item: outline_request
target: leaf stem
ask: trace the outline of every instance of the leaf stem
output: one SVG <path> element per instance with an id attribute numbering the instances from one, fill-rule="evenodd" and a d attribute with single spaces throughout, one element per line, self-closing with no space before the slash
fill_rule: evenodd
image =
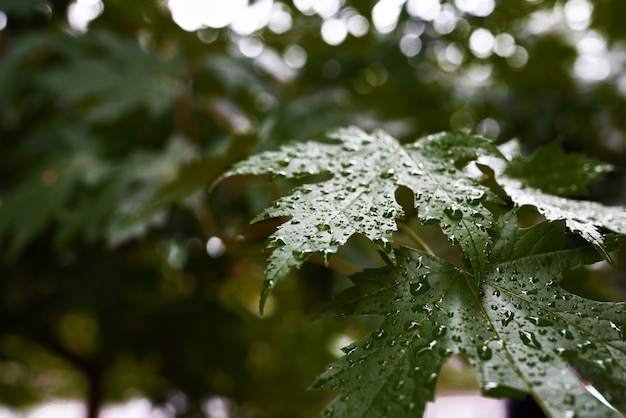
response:
<path id="1" fill-rule="evenodd" d="M 426 252 L 431 255 L 435 255 L 433 251 L 423 239 L 418 235 L 415 232 L 407 223 L 401 220 L 398 224 L 399 229 L 406 234 Z"/>

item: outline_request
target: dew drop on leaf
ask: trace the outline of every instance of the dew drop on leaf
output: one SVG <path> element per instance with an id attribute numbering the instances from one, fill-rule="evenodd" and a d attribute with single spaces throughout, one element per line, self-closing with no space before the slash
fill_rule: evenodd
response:
<path id="1" fill-rule="evenodd" d="M 327 266 L 333 254 L 333 251 L 329 249 L 321 251 L 316 251 L 315 253 L 321 257 L 324 261 L 324 262 Z"/>
<path id="2" fill-rule="evenodd" d="M 381 340 L 385 338 L 387 334 L 385 330 L 384 329 L 380 329 L 372 335 L 373 338 L 379 340 Z"/>
<path id="3" fill-rule="evenodd" d="M 286 172 L 281 170 L 282 171 L 271 172 L 269 176 L 269 180 L 272 182 L 279 179 L 285 178 L 287 175 L 287 173 Z"/>
<path id="4" fill-rule="evenodd" d="M 427 292 L 430 288 L 430 284 L 428 282 L 424 277 L 420 281 L 416 282 L 409 283 L 409 289 L 410 293 L 414 296 L 418 296 L 423 294 Z"/>
<path id="5" fill-rule="evenodd" d="M 458 220 L 462 219 L 463 215 L 463 213 L 459 208 L 451 206 L 444 208 L 444 212 L 447 216 L 449 218 L 452 220 Z"/>
<path id="6" fill-rule="evenodd" d="M 545 363 L 550 361 L 554 358 L 548 353 L 543 353 L 538 357 L 539 361 Z"/>
<path id="7" fill-rule="evenodd" d="M 596 360 L 595 363 L 604 371 L 609 374 L 613 373 L 612 363 L 612 359 L 608 358 L 610 359 L 600 360 Z"/>
<path id="8" fill-rule="evenodd" d="M 501 384 L 497 382 L 489 381 L 482 386 L 481 391 L 486 395 L 491 397 L 502 398 L 508 397 L 513 398 L 521 398 L 527 393 L 522 390 Z"/>
<path id="9" fill-rule="evenodd" d="M 415 352 L 415 357 L 419 357 L 423 355 L 432 351 L 438 341 L 434 340 L 427 345 L 419 349 Z"/>
<path id="10" fill-rule="evenodd" d="M 276 236 L 271 236 L 265 241 L 264 246 L 265 249 L 269 249 L 281 247 L 285 245 L 285 241 L 280 237 Z"/>
<path id="11" fill-rule="evenodd" d="M 419 324 L 417 321 L 412 320 L 405 322 L 405 323 L 403 327 L 404 330 L 408 332 L 412 331 L 418 328 Z"/>
<path id="12" fill-rule="evenodd" d="M 325 223 L 321 223 L 316 226 L 319 231 L 329 231 L 331 226 Z"/>
<path id="13" fill-rule="evenodd" d="M 505 310 L 504 313 L 504 317 L 501 321 L 502 325 L 505 326 L 509 324 L 514 318 L 514 312 L 513 312 L 509 310 Z"/>
<path id="14" fill-rule="evenodd" d="M 303 261 L 307 259 L 311 254 L 310 252 L 296 250 L 292 252 L 292 253 L 294 257 L 297 261 Z"/>
<path id="15" fill-rule="evenodd" d="M 550 321 L 544 318 L 533 316 L 528 316 L 524 318 L 529 321 L 535 325 L 540 327 L 553 325 L 554 324 Z"/>
<path id="16" fill-rule="evenodd" d="M 354 345 L 353 346 L 349 346 L 341 348 L 341 350 L 344 354 L 349 355 L 356 351 L 358 346 Z"/>
<path id="17" fill-rule="evenodd" d="M 388 210 L 384 212 L 383 215 L 384 218 L 388 218 L 388 219 L 393 217 L 394 215 L 394 211 L 392 210 Z"/>
<path id="18" fill-rule="evenodd" d="M 479 357 L 483 360 L 490 360 L 492 357 L 492 353 L 493 355 L 491 348 L 486 345 L 482 345 L 477 347 L 477 353 Z"/>
<path id="19" fill-rule="evenodd" d="M 393 168 L 389 168 L 389 169 L 380 174 L 380 177 L 384 179 L 389 179 L 395 176 L 395 171 Z"/>
<path id="20" fill-rule="evenodd" d="M 388 239 L 384 238 L 380 238 L 375 240 L 375 242 L 381 249 L 384 253 L 388 254 L 392 252 L 392 245 L 390 241 Z"/>
<path id="21" fill-rule="evenodd" d="M 523 344 L 529 347 L 531 347 L 537 349 L 541 349 L 541 345 L 540 344 L 533 333 L 531 332 L 521 330 L 520 332 L 519 330 L 519 336 Z"/>
<path id="22" fill-rule="evenodd" d="M 621 328 L 614 323 L 615 322 L 610 321 L 610 325 L 612 329 L 614 329 L 617 333 L 619 337 L 619 339 L 624 340 L 625 340 L 624 335 L 624 334 Z"/>
<path id="23" fill-rule="evenodd" d="M 439 325 L 433 330 L 432 335 L 435 338 L 441 338 L 445 335 L 447 331 L 447 327 L 443 325 Z"/>
<path id="24" fill-rule="evenodd" d="M 466 199 L 466 201 L 469 205 L 473 206 L 477 206 L 480 202 L 482 198 L 483 194 L 482 192 L 474 192 L 469 195 Z"/>

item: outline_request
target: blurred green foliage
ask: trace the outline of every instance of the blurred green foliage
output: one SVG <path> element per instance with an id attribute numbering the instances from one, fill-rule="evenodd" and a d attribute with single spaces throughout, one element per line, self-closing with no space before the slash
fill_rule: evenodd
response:
<path id="1" fill-rule="evenodd" d="M 229 400 L 234 416 L 271 417 L 316 416 L 332 394 L 304 391 L 311 381 L 337 355 L 335 346 L 359 337 L 369 325 L 356 322 L 307 322 L 342 282 L 340 275 L 314 264 L 293 273 L 302 279 L 286 281 L 268 301 L 268 315 L 260 319 L 255 309 L 264 269 L 263 239 L 276 228 L 276 221 L 247 226 L 249 219 L 290 184 L 269 187 L 257 179 L 235 179 L 220 186 L 210 198 L 205 188 L 231 164 L 259 150 L 272 149 L 286 141 L 317 138 L 332 127 L 355 124 L 365 129 L 382 128 L 404 141 L 441 130 L 468 129 L 502 142 L 517 136 L 527 151 L 559 137 L 567 151 L 580 151 L 614 165 L 616 171 L 590 189 L 591 198 L 615 205 L 626 203 L 626 100 L 624 6 L 622 0 L 579 0 L 445 1 L 430 16 L 414 2 L 344 0 L 323 2 L 336 8 L 315 10 L 308 1 L 252 1 L 251 6 L 269 5 L 274 20 L 249 34 L 239 27 L 181 29 L 173 20 L 165 2 L 154 0 L 83 2 L 64 0 L 0 0 L 0 369 L 0 403 L 22 408 L 56 397 L 85 397 L 94 417 L 101 404 L 144 395 L 176 416 L 202 416 L 206 400 L 219 396 Z M 583 275 L 571 287 L 610 299 L 625 288 L 615 271 L 596 269 L 593 275 Z M 329 21 L 352 30 L 338 45 L 329 45 L 320 34 Z M 95 4 L 99 12 L 84 28 L 69 18 L 78 4 Z M 371 18 L 379 4 L 397 11 L 386 28 Z M 348 259 L 366 265 L 368 252 L 357 241 Z M 487 5 L 482 11 L 469 8 L 472 3 Z"/>

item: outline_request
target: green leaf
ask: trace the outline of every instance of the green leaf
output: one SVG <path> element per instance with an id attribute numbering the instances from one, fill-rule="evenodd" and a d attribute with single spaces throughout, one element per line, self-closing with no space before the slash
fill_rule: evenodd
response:
<path id="1" fill-rule="evenodd" d="M 369 135 L 355 127 L 336 131 L 331 137 L 339 142 L 328 144 L 309 142 L 282 147 L 279 151 L 261 153 L 237 164 L 221 177 L 243 174 L 270 174 L 270 178 L 298 178 L 327 173 L 333 175 L 330 180 L 295 188 L 289 195 L 278 200 L 254 220 L 285 216 L 290 218 L 266 241 L 266 247 L 275 249 L 270 256 L 261 301 L 261 310 L 269 290 L 294 267 L 298 267 L 312 254 L 319 254 L 327 263 L 333 253 L 354 234 L 360 233 L 376 243 L 388 258 L 393 262 L 392 233 L 398 229 L 395 219 L 404 217 L 404 211 L 395 199 L 394 193 L 399 186 L 406 186 L 414 192 L 415 207 L 419 208 L 419 216 L 423 223 L 438 222 L 450 241 L 459 243 L 473 267 L 479 282 L 485 268 L 486 256 L 491 240 L 487 232 L 492 222 L 492 215 L 480 202 L 486 199 L 494 201 L 495 195 L 455 165 L 461 166 L 481 155 L 500 156 L 498 149 L 485 139 L 461 133 L 445 133 L 429 136 L 405 147 L 382 131 Z"/>
<path id="2" fill-rule="evenodd" d="M 566 189 L 565 185 L 571 180 L 572 190 L 580 190 L 580 181 L 596 179 L 599 174 L 605 172 L 606 166 L 596 165 L 589 161 L 581 160 L 581 156 L 571 158 L 582 163 L 576 165 L 571 159 L 569 168 L 561 174 L 561 164 L 555 161 L 562 156 L 552 148 L 542 152 L 551 154 L 553 158 L 534 158 L 533 168 L 539 173 L 551 173 L 545 175 L 545 182 L 538 179 L 529 179 L 526 174 L 530 171 L 530 165 L 526 168 L 520 168 L 520 161 L 519 147 L 513 142 L 502 145 L 501 149 L 508 159 L 504 161 L 489 157 L 483 158 L 495 172 L 497 181 L 514 203 L 516 207 L 531 206 L 536 208 L 547 220 L 565 220 L 568 229 L 580 235 L 595 246 L 606 261 L 612 262 L 604 242 L 603 232 L 599 228 L 603 228 L 626 235 L 626 211 L 621 207 L 609 207 L 595 202 L 574 200 L 548 194 L 544 190 L 552 190 L 552 183 L 557 190 Z M 521 174 L 521 178 L 514 177 Z"/>
<path id="3" fill-rule="evenodd" d="M 17 256 L 26 247 L 54 221 L 62 217 L 64 207 L 71 195 L 73 189 L 77 184 L 80 171 L 76 158 L 62 158 L 57 161 L 53 161 L 33 173 L 5 196 L 0 204 L 0 238 L 7 236 L 11 237 L 9 252 L 11 256 Z"/>
<path id="4" fill-rule="evenodd" d="M 607 376 L 604 365 L 602 364 L 591 363 L 587 361 L 578 359 L 571 359 L 570 364 L 584 381 L 588 382 L 610 405 L 621 413 L 626 415 L 626 380 L 623 380 L 623 376 L 617 377 L 611 376 Z"/>
<path id="5" fill-rule="evenodd" d="M 556 417 L 613 417 L 618 415 L 590 394 L 568 368 L 569 361 L 582 360 L 594 364 L 607 376 L 620 381 L 626 377 L 626 342 L 624 338 L 626 319 L 624 304 L 590 301 L 569 293 L 558 285 L 562 277 L 577 266 L 594 262 L 599 257 L 593 247 L 574 235 L 566 233 L 565 222 L 545 222 L 525 230 L 520 230 L 514 217 L 507 215 L 500 220 L 482 287 L 477 291 L 470 273 L 437 257 L 414 250 L 396 250 L 397 264 L 395 268 L 368 270 L 353 277 L 354 286 L 338 294 L 329 308 L 322 315 L 378 315 L 384 317 L 382 325 L 368 336 L 344 349 L 346 355 L 329 367 L 314 384 L 315 388 L 334 390 L 343 392 L 325 413 L 330 417 L 420 417 L 428 401 L 433 399 L 436 381 L 441 368 L 447 359 L 457 353 L 463 356 L 474 366 L 483 394 L 496 397 L 519 397 L 528 392 L 534 396 L 545 411 Z M 610 244 L 611 249 L 624 242 L 622 237 Z"/>
<path id="6" fill-rule="evenodd" d="M 587 184 L 598 180 L 611 169 L 610 165 L 598 161 L 580 153 L 565 153 L 557 140 L 543 147 L 538 148 L 529 158 L 522 158 L 518 142 L 512 141 L 500 147 L 507 150 L 511 160 L 507 165 L 505 174 L 510 177 L 522 180 L 525 185 L 552 194 L 567 197 L 588 196 Z"/>
<path id="7" fill-rule="evenodd" d="M 75 49 L 84 52 L 75 56 L 77 52 L 68 53 L 70 59 L 56 68 L 48 70 L 39 76 L 39 81 L 43 88 L 48 89 L 69 104 L 86 107 L 85 117 L 89 123 L 111 122 L 143 106 L 155 116 L 163 115 L 170 107 L 177 90 L 175 75 L 180 63 L 176 61 L 164 62 L 144 52 L 137 41 L 125 41 L 105 33 L 98 33 L 89 44 L 70 38 L 65 42 L 72 42 Z M 55 43 L 63 41 L 55 39 Z"/>

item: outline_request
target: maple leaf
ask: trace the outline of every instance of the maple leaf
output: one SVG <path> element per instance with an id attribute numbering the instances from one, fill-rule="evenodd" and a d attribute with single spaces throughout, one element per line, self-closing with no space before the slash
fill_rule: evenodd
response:
<path id="1" fill-rule="evenodd" d="M 319 316 L 378 315 L 385 317 L 381 326 L 368 336 L 344 349 L 346 355 L 333 364 L 318 379 L 312 387 L 343 392 L 325 412 L 329 417 L 414 417 L 423 414 L 426 402 L 433 399 L 436 381 L 441 368 L 448 358 L 456 354 L 462 354 L 473 366 L 484 395 L 499 397 L 518 397 L 530 392 L 546 412 L 556 417 L 615 417 L 620 415 L 590 394 L 568 368 L 568 364 L 592 364 L 595 372 L 622 382 L 626 379 L 626 315 L 624 304 L 592 301 L 567 292 L 558 285 L 562 277 L 578 266 L 595 262 L 599 257 L 593 247 L 577 236 L 566 232 L 565 221 L 545 222 L 528 229 L 519 229 L 514 215 L 510 213 L 501 218 L 495 228 L 496 236 L 481 288 L 477 290 L 471 273 L 442 259 L 416 250 L 402 249 L 396 251 L 397 263 L 395 267 L 367 270 L 352 277 L 354 286 L 338 294 L 327 310 Z M 623 244 L 625 236 L 604 240 L 608 250 Z"/>
<path id="2" fill-rule="evenodd" d="M 530 206 L 534 207 L 549 220 L 565 219 L 568 229 L 580 235 L 595 246 L 605 260 L 614 264 L 605 246 L 601 227 L 622 234 L 626 234 L 626 212 L 621 208 L 609 207 L 596 202 L 570 199 L 560 196 L 587 195 L 586 183 L 596 180 L 610 169 L 610 166 L 578 154 L 564 154 L 558 146 L 552 145 L 539 149 L 527 160 L 523 159 L 517 141 L 511 141 L 499 147 L 506 157 L 506 161 L 486 155 L 480 157 L 495 173 L 497 181 L 517 207 Z"/>
<path id="3" fill-rule="evenodd" d="M 356 128 L 341 129 L 330 136 L 336 143 L 307 142 L 282 147 L 279 151 L 261 153 L 237 164 L 219 179 L 240 174 L 270 174 L 271 178 L 300 178 L 325 173 L 332 174 L 332 178 L 326 181 L 297 187 L 259 215 L 253 221 L 281 216 L 290 217 L 266 242 L 266 248 L 275 248 L 270 256 L 261 297 L 261 310 L 268 291 L 294 267 L 298 267 L 313 253 L 319 254 L 326 262 L 353 234 L 360 233 L 376 243 L 392 262 L 394 258 L 392 247 L 392 233 L 397 230 L 396 219 L 404 217 L 404 211 L 395 199 L 394 193 L 400 185 L 413 190 L 415 207 L 419 208 L 419 217 L 423 223 L 437 222 L 451 241 L 458 242 L 472 265 L 478 279 L 482 276 L 491 239 L 487 231 L 492 222 L 492 215 L 480 202 L 484 200 L 496 200 L 496 196 L 458 167 L 482 155 L 501 156 L 497 148 L 484 138 L 460 133 L 445 133 L 428 136 L 411 144 L 403 146 L 386 133 L 379 131 L 370 135 Z"/>

